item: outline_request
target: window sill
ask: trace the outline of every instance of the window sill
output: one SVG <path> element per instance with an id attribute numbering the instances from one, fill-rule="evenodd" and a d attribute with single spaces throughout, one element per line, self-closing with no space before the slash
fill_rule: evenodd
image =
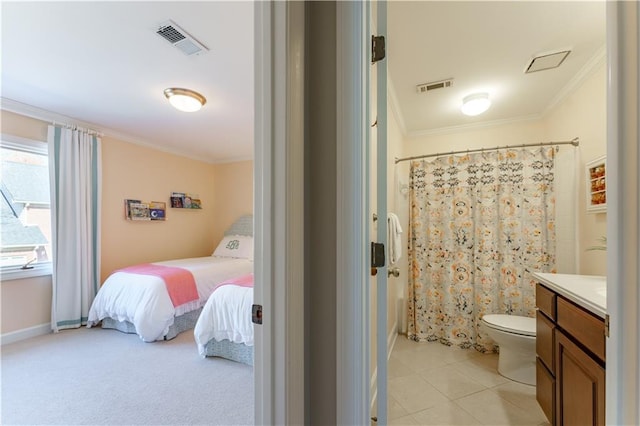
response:
<path id="1" fill-rule="evenodd" d="M 42 265 L 36 265 L 30 269 L 22 269 L 19 267 L 5 267 L 0 270 L 1 280 L 4 281 L 31 278 L 43 276 L 52 275 L 52 264 L 44 264 Z"/>

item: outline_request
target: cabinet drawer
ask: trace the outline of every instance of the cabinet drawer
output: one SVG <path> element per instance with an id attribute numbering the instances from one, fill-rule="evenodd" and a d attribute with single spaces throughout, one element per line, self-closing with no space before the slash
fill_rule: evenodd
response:
<path id="1" fill-rule="evenodd" d="M 555 321 L 556 319 L 556 294 L 542 285 L 538 283 L 536 285 L 536 306 L 545 314 L 551 319 Z"/>
<path id="2" fill-rule="evenodd" d="M 555 408 L 554 406 L 556 398 L 555 391 L 556 386 L 554 378 L 548 371 L 542 362 L 537 357 L 536 368 L 536 398 L 539 404 L 551 425 L 554 425 L 554 417 Z"/>
<path id="3" fill-rule="evenodd" d="M 554 332 L 555 324 L 539 311 L 536 313 L 536 353 L 537 355 L 551 373 L 555 375 L 554 366 L 554 357 L 555 349 Z"/>
<path id="4" fill-rule="evenodd" d="M 595 316 L 561 297 L 557 298 L 557 325 L 573 337 L 601 360 L 605 361 L 605 331 L 604 320 Z"/>

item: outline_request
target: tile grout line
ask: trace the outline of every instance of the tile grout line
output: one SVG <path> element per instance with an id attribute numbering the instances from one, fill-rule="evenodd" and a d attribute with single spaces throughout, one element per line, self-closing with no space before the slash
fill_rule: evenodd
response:
<path id="1" fill-rule="evenodd" d="M 415 344 L 398 340 L 391 355 L 398 364 L 412 373 L 390 378 L 389 380 L 412 377 L 417 378 L 431 387 L 450 403 L 455 404 L 456 408 L 461 410 L 476 421 L 483 425 L 482 419 L 477 417 L 471 412 L 462 407 L 459 403 L 460 400 L 488 390 L 501 401 L 500 405 L 503 405 L 524 415 L 528 415 L 531 407 L 526 407 L 524 403 L 518 403 L 503 397 L 495 388 L 516 383 L 507 379 L 503 382 L 488 384 L 469 376 L 465 371 L 455 367 L 460 367 L 464 364 L 468 365 L 467 369 L 474 367 L 489 374 L 487 381 L 491 381 L 492 376 L 500 376 L 497 371 L 493 372 L 492 364 L 497 362 L 489 358 L 483 359 L 475 359 L 482 355 L 473 354 L 462 359 L 455 360 L 427 370 L 417 370 L 403 361 L 395 355 L 402 353 L 405 358 L 413 352 L 418 356 L 435 357 L 434 359 L 447 356 L 446 351 L 437 346 L 433 346 L 434 353 L 425 346 L 421 347 L 419 351 L 409 346 Z M 430 382 L 425 376 L 430 371 L 435 371 L 450 367 L 459 374 L 467 377 L 474 383 L 483 388 L 475 390 L 463 396 L 452 398 L 447 395 Z M 437 408 L 437 404 L 411 413 L 406 407 L 401 399 L 396 397 L 390 391 L 389 396 L 406 413 L 389 419 L 391 420 L 408 417 L 418 424 L 416 416 L 421 412 Z M 532 419 L 538 425 L 545 425 L 543 419 Z M 474 359 L 479 365 L 470 364 Z M 430 341 L 424 344 L 435 344 Z M 527 398 L 526 394 L 522 395 Z"/>

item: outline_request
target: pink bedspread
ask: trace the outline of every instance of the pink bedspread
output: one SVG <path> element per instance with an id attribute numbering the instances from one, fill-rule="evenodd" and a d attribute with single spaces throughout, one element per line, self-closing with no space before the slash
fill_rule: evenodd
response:
<path id="1" fill-rule="evenodd" d="M 165 283 L 168 293 L 175 308 L 184 304 L 198 299 L 199 295 L 197 289 L 194 278 L 191 272 L 183 268 L 173 267 L 151 264 L 139 264 L 119 270 L 124 272 L 156 276 L 162 278 Z"/>
<path id="2" fill-rule="evenodd" d="M 243 287 L 254 287 L 254 273 L 249 274 L 229 279 L 221 282 L 216 285 L 213 291 L 214 291 L 220 287 L 226 285 L 235 285 Z"/>

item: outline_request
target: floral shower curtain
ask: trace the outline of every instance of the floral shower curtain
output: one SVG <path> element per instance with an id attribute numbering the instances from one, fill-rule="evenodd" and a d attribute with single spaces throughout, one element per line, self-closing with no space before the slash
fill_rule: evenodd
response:
<path id="1" fill-rule="evenodd" d="M 446 157 L 412 162 L 410 172 L 409 278 L 408 336 L 415 341 L 436 341 L 465 348 L 473 347 L 482 352 L 497 350 L 495 344 L 479 326 L 483 314 L 504 313 L 533 317 L 535 310 L 535 283 L 530 272 L 555 272 L 555 235 L 554 152 L 552 146 L 534 150 L 514 149 Z"/>

